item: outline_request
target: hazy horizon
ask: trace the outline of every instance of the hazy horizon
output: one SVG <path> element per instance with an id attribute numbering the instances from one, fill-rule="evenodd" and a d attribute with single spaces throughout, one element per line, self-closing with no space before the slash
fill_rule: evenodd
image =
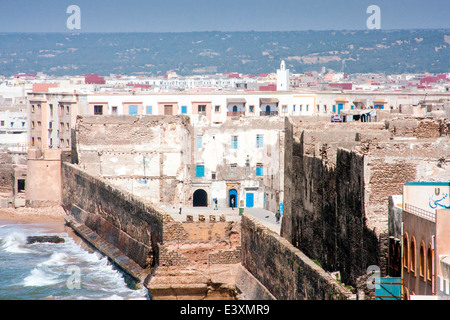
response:
<path id="1" fill-rule="evenodd" d="M 304 0 L 281 0 L 277 1 L 259 0 L 190 0 L 169 0 L 162 2 L 151 0 L 131 0 L 127 1 L 117 0 L 42 0 L 38 2 L 30 0 L 18 0 L 3 3 L 0 15 L 0 33 L 65 33 L 73 31 L 68 29 L 66 23 L 71 14 L 66 11 L 73 4 L 80 8 L 80 28 L 75 32 L 86 33 L 141 33 L 234 32 L 333 31 L 345 31 L 368 30 L 366 23 L 371 14 L 366 12 L 369 6 L 376 5 L 381 9 L 381 30 L 446 29 L 450 28 L 450 20 L 447 15 L 450 10 L 450 0 L 431 0 L 426 2 L 421 0 L 318 0 L 314 1 Z"/>

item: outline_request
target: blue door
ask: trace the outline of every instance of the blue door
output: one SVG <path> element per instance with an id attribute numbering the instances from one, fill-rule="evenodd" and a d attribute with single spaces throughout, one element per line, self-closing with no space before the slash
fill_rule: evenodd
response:
<path id="1" fill-rule="evenodd" d="M 253 207 L 254 205 L 254 193 L 247 193 L 246 196 L 246 206 L 249 207 Z"/>
<path id="2" fill-rule="evenodd" d="M 340 114 L 340 113 L 343 108 L 343 104 L 338 104 L 338 114 Z"/>
<path id="3" fill-rule="evenodd" d="M 237 191 L 235 189 L 231 189 L 229 192 L 229 207 L 237 207 Z"/>

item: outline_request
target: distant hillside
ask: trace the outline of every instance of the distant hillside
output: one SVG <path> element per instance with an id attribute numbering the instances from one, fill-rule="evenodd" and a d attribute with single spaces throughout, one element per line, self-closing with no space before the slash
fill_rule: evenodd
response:
<path id="1" fill-rule="evenodd" d="M 324 31 L 280 32 L 204 32 L 182 33 L 128 33 L 34 34 L 16 33 L 0 34 L 0 75 L 10 76 L 19 73 L 33 73 L 42 72 L 53 75 L 73 75 L 95 73 L 102 75 L 117 74 L 131 74 L 162 75 L 171 69 L 182 75 L 234 72 L 254 74 L 275 72 L 282 59 L 286 60 L 287 67 L 294 73 L 301 73 L 315 70 L 320 71 L 323 66 L 334 70 L 349 73 L 359 73 L 382 72 L 391 74 L 400 73 L 418 73 L 422 72 L 439 73 L 450 72 L 450 29 L 438 30 L 410 30 Z"/>

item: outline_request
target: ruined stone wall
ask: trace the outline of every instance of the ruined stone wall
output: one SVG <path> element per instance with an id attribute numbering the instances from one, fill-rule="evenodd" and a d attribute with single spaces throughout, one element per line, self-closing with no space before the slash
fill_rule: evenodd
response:
<path id="1" fill-rule="evenodd" d="M 285 239 L 265 228 L 253 218 L 244 214 L 242 221 L 242 264 L 257 280 L 265 286 L 276 299 L 283 300 L 345 300 L 351 298 L 351 292 L 337 282 L 331 275 L 326 272 L 304 254 Z"/>
<path id="2" fill-rule="evenodd" d="M 67 213 L 72 214 L 78 222 L 85 225 L 136 262 L 144 269 L 149 268 L 157 264 L 158 252 L 158 247 L 162 240 L 164 219 L 167 219 L 166 215 L 144 200 L 116 188 L 100 178 L 92 176 L 74 165 L 64 162 L 62 166 L 62 204 Z"/>
<path id="3" fill-rule="evenodd" d="M 390 132 L 393 137 L 407 137 L 419 139 L 434 139 L 443 136 L 448 135 L 448 128 L 446 119 L 442 118 L 422 117 L 395 117 L 386 121 L 388 127 Z"/>
<path id="4" fill-rule="evenodd" d="M 159 265 L 164 266 L 207 266 L 215 264 L 231 264 L 240 263 L 241 250 L 240 243 L 240 221 L 226 221 L 225 216 L 221 216 L 211 215 L 207 217 L 200 216 L 194 220 L 193 216 L 188 215 L 186 221 L 177 221 L 173 220 L 164 222 L 164 232 L 162 244 L 160 246 L 160 252 Z"/>

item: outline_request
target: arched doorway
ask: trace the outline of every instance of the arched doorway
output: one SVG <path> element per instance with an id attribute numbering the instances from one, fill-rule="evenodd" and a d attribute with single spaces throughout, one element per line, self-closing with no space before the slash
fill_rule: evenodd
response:
<path id="1" fill-rule="evenodd" d="M 229 192 L 229 207 L 237 207 L 237 202 L 238 200 L 237 193 L 236 189 L 230 189 Z"/>
<path id="2" fill-rule="evenodd" d="M 195 191 L 193 195 L 193 206 L 196 207 L 207 207 L 208 203 L 207 199 L 207 195 L 206 191 L 202 189 L 199 189 Z"/>
<path id="3" fill-rule="evenodd" d="M 266 111 L 265 112 L 267 116 L 271 114 L 270 113 L 271 109 L 269 105 L 266 106 Z"/>
<path id="4" fill-rule="evenodd" d="M 235 104 L 232 109 L 232 112 L 237 112 L 238 110 L 237 106 Z"/>

